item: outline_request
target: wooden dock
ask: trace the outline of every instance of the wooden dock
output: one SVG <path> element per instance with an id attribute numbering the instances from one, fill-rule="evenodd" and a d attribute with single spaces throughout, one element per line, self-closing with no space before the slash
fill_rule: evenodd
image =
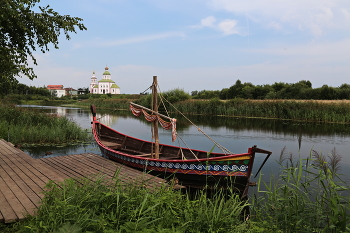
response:
<path id="1" fill-rule="evenodd" d="M 19 149 L 2 139 L 0 139 L 0 222 L 7 223 L 20 220 L 24 218 L 28 215 L 33 215 L 37 209 L 43 196 L 42 191 L 43 187 L 51 180 L 57 182 L 62 182 L 68 178 L 77 179 L 83 177 L 87 177 L 91 179 L 95 176 L 103 174 L 105 179 L 112 179 L 116 172 L 121 183 L 130 184 L 130 183 L 141 182 L 147 188 L 155 188 L 166 184 L 165 180 L 119 164 L 95 154 L 90 153 L 38 159 L 34 159 Z"/>

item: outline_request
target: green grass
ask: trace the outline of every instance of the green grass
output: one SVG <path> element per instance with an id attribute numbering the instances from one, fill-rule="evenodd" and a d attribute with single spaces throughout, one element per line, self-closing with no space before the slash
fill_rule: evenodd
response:
<path id="1" fill-rule="evenodd" d="M 180 232 L 232 232 L 240 228 L 245 228 L 246 224 L 242 220 L 241 215 L 242 209 L 248 204 L 241 201 L 239 197 L 233 194 L 227 197 L 220 193 L 209 199 L 204 193 L 198 194 L 195 199 L 178 191 L 173 191 L 168 188 L 160 188 L 151 192 L 142 188 L 142 185 L 121 186 L 117 178 L 112 186 L 105 185 L 102 177 L 93 182 L 86 179 L 77 182 L 71 179 L 66 180 L 64 184 L 60 184 L 61 188 L 56 184 L 52 183 L 47 184 L 43 203 L 39 209 L 37 216 L 28 218 L 23 222 L 17 223 L 16 229 L 22 232 L 69 232 L 64 229 L 74 228 L 78 232 Z"/>
<path id="2" fill-rule="evenodd" d="M 91 137 L 89 133 L 83 130 L 75 123 L 69 120 L 65 117 L 60 117 L 56 115 L 50 115 L 31 109 L 18 108 L 10 105 L 0 105 L 0 137 L 15 144 L 30 144 L 34 143 L 39 144 L 52 144 L 71 143 L 85 141 Z"/>
<path id="3" fill-rule="evenodd" d="M 94 182 L 86 179 L 76 181 L 69 179 L 63 183 L 57 184 L 52 182 L 47 184 L 44 192 L 45 196 L 36 216 L 28 218 L 22 222 L 9 225 L 0 225 L 0 229 L 4 232 L 168 232 L 303 232 L 350 232 L 349 199 L 349 186 L 343 182 L 337 174 L 341 157 L 334 148 L 330 155 L 325 155 L 313 150 L 311 155 L 304 159 L 295 159 L 292 154 L 287 154 L 282 150 L 279 162 L 281 169 L 276 178 L 272 176 L 270 181 L 263 181 L 260 175 L 256 194 L 250 197 L 249 203 L 242 200 L 232 192 L 218 192 L 212 196 L 206 195 L 205 191 L 199 192 L 194 196 L 164 187 L 151 191 L 143 188 L 143 184 L 138 184 L 125 186 L 120 183 L 117 176 L 107 186 L 102 176 L 98 176 Z M 243 217 L 242 212 L 248 205 L 251 210 L 251 215 Z"/>

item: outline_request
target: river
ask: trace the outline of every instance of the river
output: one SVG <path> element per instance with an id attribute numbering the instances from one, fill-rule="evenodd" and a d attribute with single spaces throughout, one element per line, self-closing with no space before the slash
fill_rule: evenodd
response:
<path id="1" fill-rule="evenodd" d="M 190 116 L 191 121 L 198 126 L 196 127 L 179 115 L 177 123 L 177 132 L 182 139 L 189 147 L 194 149 L 209 150 L 213 148 L 214 143 L 204 136 L 198 129 L 198 127 L 202 130 L 211 138 L 218 142 L 229 150 L 234 153 L 245 153 L 249 147 L 256 145 L 260 148 L 267 150 L 272 151 L 272 155 L 262 170 L 265 177 L 271 174 L 278 174 L 279 166 L 277 162 L 284 146 L 288 156 L 292 155 L 296 162 L 299 158 L 307 158 L 313 150 L 328 156 L 334 148 L 342 156 L 340 173 L 344 175 L 343 179 L 348 183 L 350 179 L 350 156 L 348 155 L 350 142 L 350 125 L 307 123 L 276 120 L 223 117 Z M 151 133 L 150 124 L 145 121 L 143 117 L 134 117 L 130 112 L 122 111 L 103 111 L 98 113 L 97 117 L 103 123 L 125 134 L 146 140 L 151 140 Z M 90 153 L 100 154 L 98 147 L 93 141 L 89 143 L 57 147 L 49 146 L 39 147 L 33 146 L 21 148 L 21 149 L 35 158 L 40 158 L 50 156 L 59 156 L 71 154 Z M 21 105 L 25 107 L 39 108 L 50 114 L 57 114 L 61 116 L 65 116 L 70 120 L 74 121 L 84 129 L 91 127 L 91 114 L 88 109 L 82 108 L 47 106 Z M 170 131 L 159 129 L 161 143 L 179 146 L 179 141 L 172 143 Z M 257 154 L 253 171 L 254 175 L 266 156 L 261 154 Z M 220 152 L 216 147 L 213 151 Z M 182 142 L 180 146 L 185 146 Z"/>

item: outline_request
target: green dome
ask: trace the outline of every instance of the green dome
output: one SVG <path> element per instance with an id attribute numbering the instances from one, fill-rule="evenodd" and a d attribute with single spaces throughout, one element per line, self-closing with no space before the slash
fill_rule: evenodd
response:
<path id="1" fill-rule="evenodd" d="M 109 71 L 107 70 L 110 68 L 106 67 L 105 68 L 105 73 L 104 71 L 103 75 L 111 75 Z"/>

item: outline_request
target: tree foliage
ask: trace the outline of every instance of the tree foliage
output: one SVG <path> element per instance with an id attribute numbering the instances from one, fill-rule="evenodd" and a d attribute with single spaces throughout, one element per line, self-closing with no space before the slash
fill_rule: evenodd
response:
<path id="1" fill-rule="evenodd" d="M 54 48 L 58 49 L 58 39 L 62 32 L 68 41 L 70 37 L 69 33 L 76 33 L 76 27 L 80 30 L 88 29 L 81 23 L 82 19 L 77 17 L 72 17 L 68 15 L 61 15 L 48 6 L 44 7 L 35 5 L 41 0 L 1 0 L 0 5 L 0 82 L 6 82 L 10 84 L 16 81 L 16 77 L 26 76 L 31 80 L 36 78 L 33 68 L 28 65 L 28 59 L 31 59 L 36 66 L 37 62 L 33 54 L 37 49 L 44 53 L 49 50 L 49 44 L 53 45 Z M 36 13 L 33 8 L 38 9 Z"/>
<path id="2" fill-rule="evenodd" d="M 207 99 L 218 98 L 224 100 L 239 98 L 246 99 L 304 99 L 327 100 L 350 99 L 350 85 L 345 83 L 338 87 L 331 87 L 327 85 L 317 88 L 312 88 L 312 83 L 308 80 L 302 80 L 296 83 L 292 83 L 276 82 L 271 85 L 267 84 L 263 85 L 254 85 L 249 82 L 242 83 L 239 79 L 233 85 L 227 88 L 224 88 L 220 91 L 216 90 L 216 91 L 205 90 L 199 91 L 192 91 L 191 95 L 193 99 Z"/>

